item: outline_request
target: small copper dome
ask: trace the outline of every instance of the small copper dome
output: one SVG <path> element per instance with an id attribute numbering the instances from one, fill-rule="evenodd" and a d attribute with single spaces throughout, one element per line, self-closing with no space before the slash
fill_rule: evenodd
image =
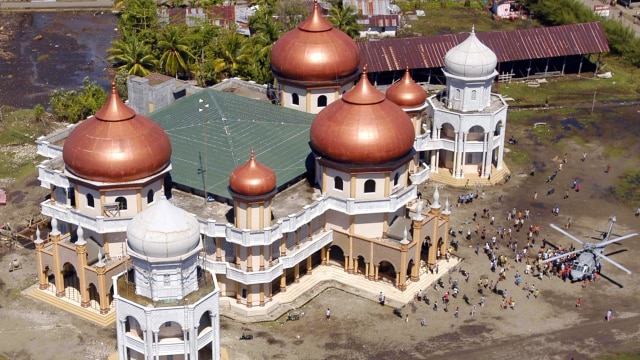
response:
<path id="1" fill-rule="evenodd" d="M 427 97 L 425 90 L 413 80 L 407 67 L 405 74 L 402 79 L 389 87 L 386 93 L 386 97 L 387 99 L 404 108 L 412 108 L 424 105 Z"/>
<path id="2" fill-rule="evenodd" d="M 171 153 L 171 143 L 166 133 L 158 124 L 146 117 L 136 114 L 134 110 L 125 105 L 116 92 L 115 84 L 113 84 L 111 93 L 104 106 L 96 112 L 95 116 L 87 119 L 74 128 L 66 140 L 63 149 L 63 158 L 67 168 L 72 173 L 87 180 L 106 182 L 123 182 L 141 179 L 157 173 L 166 167 L 170 161 Z"/>
<path id="3" fill-rule="evenodd" d="M 377 90 L 368 80 L 365 67 L 360 81 L 353 89 L 344 94 L 340 100 L 334 102 L 321 111 L 313 120 L 310 132 L 310 138 L 313 149 L 322 155 L 332 160 L 352 164 L 381 164 L 398 159 L 411 151 L 415 137 L 415 132 L 409 116 L 398 106 L 385 98 L 384 94 Z"/>
<path id="4" fill-rule="evenodd" d="M 276 186 L 276 175 L 270 168 L 259 163 L 255 158 L 255 154 L 253 150 L 251 150 L 251 154 L 247 163 L 238 167 L 232 171 L 229 180 L 229 187 L 235 192 L 242 195 L 251 196 L 255 196 L 264 195 L 272 191 Z"/>
<path id="5" fill-rule="evenodd" d="M 334 81 L 352 75 L 358 71 L 360 62 L 360 51 L 354 40 L 341 30 L 334 28 L 330 22 L 322 17 L 316 0 L 311 15 L 296 28 L 286 33 L 278 39 L 271 49 L 271 66 L 275 76 L 296 81 Z"/>

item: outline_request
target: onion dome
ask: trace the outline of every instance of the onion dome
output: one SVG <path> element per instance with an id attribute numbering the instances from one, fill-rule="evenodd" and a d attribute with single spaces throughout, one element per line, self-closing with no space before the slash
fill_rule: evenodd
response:
<path id="1" fill-rule="evenodd" d="M 360 62 L 360 51 L 354 40 L 341 30 L 334 28 L 331 22 L 323 18 L 316 0 L 309 18 L 299 24 L 298 27 L 286 33 L 277 40 L 271 51 L 271 66 L 275 76 L 297 81 L 332 81 L 352 75 L 358 71 Z"/>
<path id="2" fill-rule="evenodd" d="M 407 67 L 405 74 L 401 80 L 389 87 L 386 93 L 386 97 L 387 99 L 404 108 L 412 108 L 424 105 L 427 95 L 424 89 L 413 80 Z"/>
<path id="3" fill-rule="evenodd" d="M 413 125 L 408 115 L 398 106 L 389 100 L 368 81 L 365 67 L 360 80 L 354 88 L 344 94 L 341 99 L 332 103 L 320 112 L 313 121 L 310 132 L 311 145 L 315 151 L 332 160 L 357 165 L 380 164 L 399 159 L 411 151 L 415 136 Z"/>
<path id="4" fill-rule="evenodd" d="M 163 128 L 148 118 L 137 114 L 120 99 L 113 82 L 111 93 L 103 107 L 97 111 L 95 115 L 76 126 L 65 141 L 63 151 L 63 158 L 67 168 L 72 173 L 87 180 L 106 182 L 123 182 L 141 179 L 156 174 L 167 166 L 170 161 L 171 153 L 171 143 Z"/>
<path id="5" fill-rule="evenodd" d="M 453 75 L 462 77 L 477 78 L 491 76 L 495 71 L 497 64 L 497 57 L 493 51 L 482 43 L 476 36 L 473 28 L 467 39 L 447 52 L 445 56 L 445 71 Z"/>
<path id="6" fill-rule="evenodd" d="M 134 217 L 129 224 L 127 230 L 127 242 L 128 248 L 141 258 L 166 258 L 179 257 L 188 254 L 200 246 L 199 224 L 196 217 L 170 203 L 164 196 L 160 196 L 154 204 Z"/>
<path id="7" fill-rule="evenodd" d="M 229 185 L 232 191 L 245 196 L 257 196 L 267 194 L 275 189 L 276 185 L 276 176 L 273 170 L 268 167 L 261 164 L 256 160 L 254 151 L 252 148 L 250 157 L 247 163 L 238 167 L 232 171 L 229 180 Z"/>

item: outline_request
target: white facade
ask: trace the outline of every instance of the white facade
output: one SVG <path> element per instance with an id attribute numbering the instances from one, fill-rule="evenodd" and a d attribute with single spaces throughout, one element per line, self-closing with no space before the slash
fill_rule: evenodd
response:
<path id="1" fill-rule="evenodd" d="M 508 106 L 502 96 L 491 92 L 491 87 L 496 74 L 497 57 L 492 51 L 478 40 L 473 30 L 467 39 L 446 54 L 444 72 L 446 79 L 446 88 L 441 92 L 428 98 L 427 114 L 429 130 L 417 136 L 414 148 L 420 152 L 424 152 L 423 158 L 429 158 L 432 172 L 437 172 L 442 167 L 450 171 L 453 178 L 461 179 L 468 178 L 471 174 L 484 179 L 490 179 L 492 171 L 504 168 L 503 158 Z"/>
<path id="2" fill-rule="evenodd" d="M 279 84 L 281 93 L 281 105 L 285 107 L 313 114 L 317 114 L 328 105 L 337 100 L 347 91 L 353 87 L 353 81 L 341 85 L 337 84 L 321 88 L 305 87 L 299 84 Z"/>

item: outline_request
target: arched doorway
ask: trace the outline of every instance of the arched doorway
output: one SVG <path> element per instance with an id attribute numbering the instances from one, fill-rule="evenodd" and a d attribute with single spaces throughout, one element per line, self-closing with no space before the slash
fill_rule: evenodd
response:
<path id="1" fill-rule="evenodd" d="M 362 274 L 366 277 L 367 276 L 366 271 L 366 261 L 364 257 L 362 256 L 358 256 L 356 259 L 355 269 L 355 273 L 358 274 Z"/>
<path id="2" fill-rule="evenodd" d="M 408 278 L 411 275 L 413 268 L 415 265 L 415 263 L 413 259 L 411 259 L 408 264 L 407 266 L 406 275 Z"/>
<path id="3" fill-rule="evenodd" d="M 385 281 L 390 283 L 396 286 L 396 272 L 395 268 L 392 263 L 383 260 L 379 264 L 378 272 L 379 278 L 381 281 Z"/>
<path id="4" fill-rule="evenodd" d="M 89 286 L 89 293 L 90 307 L 99 310 L 100 308 L 100 299 L 98 290 L 95 284 L 91 283 Z"/>
<path id="5" fill-rule="evenodd" d="M 72 264 L 67 262 L 68 263 L 64 263 L 62 273 L 64 286 L 65 296 L 70 299 L 77 302 L 81 302 L 80 292 L 79 287 L 79 279 L 75 268 Z"/>
<path id="6" fill-rule="evenodd" d="M 168 340 L 168 339 L 184 341 L 183 332 L 182 326 L 178 323 L 173 321 L 169 321 L 164 323 L 159 327 L 158 332 L 158 341 L 163 343 L 163 340 Z"/>
<path id="7" fill-rule="evenodd" d="M 423 242 L 421 250 L 421 254 L 420 256 L 422 261 L 428 262 L 428 257 L 429 251 L 432 245 L 430 236 L 426 236 Z"/>
<path id="8" fill-rule="evenodd" d="M 344 267 L 345 261 L 344 251 L 338 246 L 334 245 L 330 247 L 329 252 L 329 264 L 332 265 L 337 265 L 343 267 Z"/>
<path id="9" fill-rule="evenodd" d="M 212 312 L 208 311 L 204 313 L 203 313 L 199 320 L 198 333 L 198 337 L 202 336 L 203 331 L 210 330 L 212 327 L 211 317 L 211 313 Z"/>

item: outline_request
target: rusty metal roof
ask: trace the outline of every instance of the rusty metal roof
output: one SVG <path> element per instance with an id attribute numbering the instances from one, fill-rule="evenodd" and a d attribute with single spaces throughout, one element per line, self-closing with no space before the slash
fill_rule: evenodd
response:
<path id="1" fill-rule="evenodd" d="M 503 62 L 605 52 L 609 52 L 609 47 L 604 31 L 600 22 L 578 24 L 528 29 L 493 32 L 475 33 L 484 44 L 495 52 L 499 62 Z M 397 71 L 406 69 L 435 68 L 443 67 L 445 54 L 468 37 L 468 33 L 462 33 L 408 38 L 397 38 L 357 43 L 361 52 L 361 65 L 366 64 L 369 72 Z"/>

